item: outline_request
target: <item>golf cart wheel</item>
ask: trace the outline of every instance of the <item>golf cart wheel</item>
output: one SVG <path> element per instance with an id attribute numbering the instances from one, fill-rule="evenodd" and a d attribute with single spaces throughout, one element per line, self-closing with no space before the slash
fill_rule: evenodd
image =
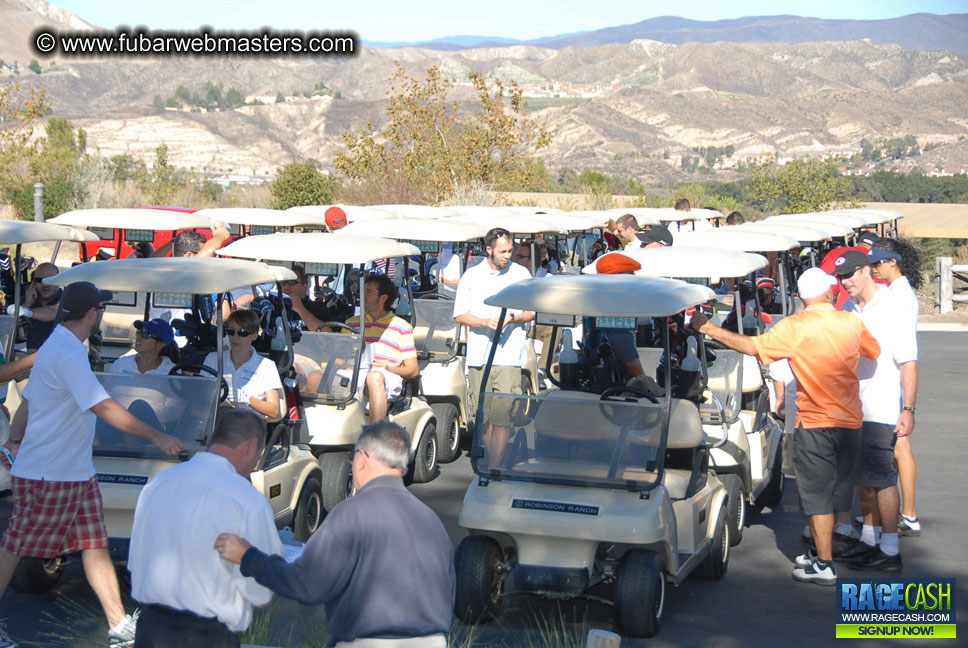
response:
<path id="1" fill-rule="evenodd" d="M 728 521 L 731 546 L 736 546 L 741 542 L 747 514 L 746 501 L 742 480 L 737 474 L 725 474 L 718 476 L 727 493 Z"/>
<path id="2" fill-rule="evenodd" d="M 329 513 L 338 503 L 348 498 L 354 491 L 351 464 L 351 452 L 340 451 L 324 453 L 319 456 L 318 460 L 322 473 L 322 481 L 321 488 L 323 508 Z"/>
<path id="3" fill-rule="evenodd" d="M 309 476 L 306 481 L 300 493 L 293 520 L 293 538 L 300 542 L 306 542 L 319 526 L 324 511 L 320 481 L 314 476 Z"/>
<path id="4" fill-rule="evenodd" d="M 784 478 L 782 462 L 782 443 L 778 443 L 776 452 L 770 475 L 770 480 L 766 488 L 764 489 L 756 500 L 756 505 L 774 508 L 782 501 L 784 482 Z"/>
<path id="5" fill-rule="evenodd" d="M 728 507 L 725 501 L 719 512 L 716 524 L 716 529 L 712 539 L 712 544 L 710 552 L 701 565 L 701 573 L 704 578 L 715 580 L 721 579 L 727 571 L 730 551 L 729 525 L 727 521 L 728 515 Z"/>
<path id="6" fill-rule="evenodd" d="M 58 583 L 64 570 L 64 557 L 58 556 L 49 559 L 35 558 L 23 558 L 14 573 L 10 585 L 14 590 L 20 593 L 31 593 L 35 594 L 44 593 L 50 590 Z"/>
<path id="7" fill-rule="evenodd" d="M 466 537 L 459 543 L 455 556 L 455 564 L 457 576 L 455 604 L 454 614 L 465 624 L 486 623 L 497 619 L 500 615 L 505 584 L 506 570 L 502 568 L 504 564 L 504 558 L 502 550 L 498 543 L 490 537 L 474 535 Z"/>
<path id="8" fill-rule="evenodd" d="M 663 558 L 654 552 L 641 549 L 634 549 L 625 553 L 618 566 L 615 595 L 615 605 L 617 626 L 622 634 L 629 637 L 642 638 L 652 637 L 658 632 L 664 608 L 665 588 L 665 567 Z"/>
<path id="9" fill-rule="evenodd" d="M 425 483 L 431 481 L 437 472 L 438 448 L 436 426 L 432 419 L 424 428 L 419 439 L 410 473 L 412 483 Z"/>
<path id="10" fill-rule="evenodd" d="M 439 463 L 449 463 L 457 459 L 460 453 L 461 430 L 457 406 L 449 403 L 437 403 L 432 406 L 437 422 L 436 426 L 438 438 L 437 443 Z"/>

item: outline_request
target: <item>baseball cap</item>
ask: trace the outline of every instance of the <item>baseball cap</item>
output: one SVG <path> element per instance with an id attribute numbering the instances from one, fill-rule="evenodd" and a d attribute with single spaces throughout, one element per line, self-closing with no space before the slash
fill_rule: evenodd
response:
<path id="1" fill-rule="evenodd" d="M 673 237 L 671 232 L 667 227 L 660 225 L 654 225 L 647 229 L 637 233 L 637 237 L 643 244 L 658 243 L 664 246 L 671 246 L 673 243 Z"/>
<path id="2" fill-rule="evenodd" d="M 892 251 L 884 249 L 880 249 L 874 248 L 868 254 L 868 259 L 871 264 L 876 264 L 893 259 L 898 262 L 902 260 L 901 255 Z"/>
<path id="3" fill-rule="evenodd" d="M 816 267 L 808 269 L 799 276 L 797 283 L 799 296 L 804 299 L 819 297 L 838 282 L 836 278 L 828 274 L 819 268 Z"/>
<path id="4" fill-rule="evenodd" d="M 91 282 L 82 281 L 72 283 L 65 287 L 61 299 L 61 307 L 64 313 L 74 315 L 84 313 L 90 309 L 100 306 L 113 299 L 113 295 L 110 291 L 100 290 Z"/>
<path id="5" fill-rule="evenodd" d="M 858 236 L 857 241 L 859 245 L 864 245 L 872 248 L 873 246 L 881 238 L 873 232 L 864 232 Z"/>
<path id="6" fill-rule="evenodd" d="M 628 272 L 633 272 L 641 269 L 641 264 L 633 259 L 625 255 L 617 253 L 603 255 L 596 263 L 596 271 L 600 274 L 620 274 Z"/>
<path id="7" fill-rule="evenodd" d="M 847 250 L 836 259 L 833 271 L 833 274 L 837 276 L 848 276 L 853 274 L 858 268 L 870 265 L 871 261 L 868 259 L 868 255 L 862 252 L 855 250 Z"/>
<path id="8" fill-rule="evenodd" d="M 332 228 L 340 228 L 347 224 L 347 218 L 344 210 L 337 206 L 332 206 L 325 211 L 324 216 L 326 225 Z"/>
<path id="9" fill-rule="evenodd" d="M 170 324 L 161 318 L 156 318 L 148 321 L 134 321 L 134 327 L 139 330 L 144 330 L 150 336 L 158 338 L 166 344 L 171 344 L 174 340 L 174 331 Z"/>

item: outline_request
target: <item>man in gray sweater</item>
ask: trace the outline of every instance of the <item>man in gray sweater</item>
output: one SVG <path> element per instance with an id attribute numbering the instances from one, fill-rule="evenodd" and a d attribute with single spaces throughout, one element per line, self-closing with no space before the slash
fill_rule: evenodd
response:
<path id="1" fill-rule="evenodd" d="M 215 547 L 223 558 L 241 565 L 241 573 L 279 594 L 308 605 L 325 604 L 330 644 L 339 648 L 408 647 L 445 648 L 454 605 L 455 575 L 452 544 L 438 516 L 404 488 L 402 478 L 407 469 L 410 443 L 409 433 L 397 424 L 382 420 L 364 427 L 353 453 L 352 474 L 358 493 L 336 506 L 309 540 L 302 555 L 291 565 L 280 557 L 267 555 L 237 536 L 225 533 L 217 537 Z"/>

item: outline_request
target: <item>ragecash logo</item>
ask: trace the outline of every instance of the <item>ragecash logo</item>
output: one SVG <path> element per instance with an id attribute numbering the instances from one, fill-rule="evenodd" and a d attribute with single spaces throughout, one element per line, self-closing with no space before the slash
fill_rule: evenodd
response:
<path id="1" fill-rule="evenodd" d="M 956 638 L 956 626 L 955 579 L 843 579 L 837 579 L 837 615 L 836 638 Z"/>

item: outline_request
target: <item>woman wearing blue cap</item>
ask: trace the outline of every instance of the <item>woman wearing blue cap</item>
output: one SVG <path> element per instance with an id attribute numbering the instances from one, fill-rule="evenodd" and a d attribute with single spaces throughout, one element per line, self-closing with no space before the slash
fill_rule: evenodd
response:
<path id="1" fill-rule="evenodd" d="M 135 354 L 121 357 L 112 364 L 108 371 L 114 373 L 137 374 L 158 374 L 167 375 L 179 360 L 179 352 L 177 346 L 174 342 L 174 332 L 170 324 L 162 319 L 158 318 L 147 321 L 136 321 L 134 325 L 136 332 L 134 348 Z"/>

